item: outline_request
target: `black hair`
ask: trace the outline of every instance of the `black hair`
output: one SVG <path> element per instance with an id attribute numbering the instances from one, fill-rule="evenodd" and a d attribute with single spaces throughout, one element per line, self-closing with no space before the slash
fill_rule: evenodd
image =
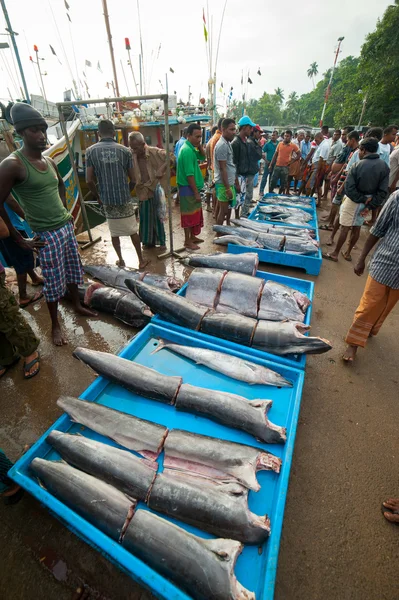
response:
<path id="1" fill-rule="evenodd" d="M 289 130 L 287 130 L 283 133 L 291 135 L 292 137 L 293 133 L 292 131 L 288 129 Z"/>
<path id="2" fill-rule="evenodd" d="M 100 120 L 98 126 L 98 132 L 101 137 L 110 136 L 108 137 L 113 137 L 115 134 L 115 128 L 113 122 L 109 120 L 105 119 L 104 120 Z"/>
<path id="3" fill-rule="evenodd" d="M 218 126 L 216 125 L 212 127 L 211 132 L 211 136 L 213 136 L 216 132 L 218 130 Z"/>
<path id="4" fill-rule="evenodd" d="M 192 135 L 195 130 L 202 130 L 201 126 L 197 123 L 191 123 L 187 128 L 187 136 Z"/>
<path id="5" fill-rule="evenodd" d="M 354 127 L 352 126 L 347 126 L 342 129 L 347 132 L 348 135 L 349 133 L 354 131 Z"/>
<path id="6" fill-rule="evenodd" d="M 338 128 L 334 130 L 334 133 L 338 133 L 336 132 L 340 133 L 341 136 L 341 129 Z"/>
<path id="7" fill-rule="evenodd" d="M 328 134 L 329 130 L 329 126 L 325 125 L 324 124 L 321 128 L 322 133 L 324 131 L 326 131 Z"/>
<path id="8" fill-rule="evenodd" d="M 358 131 L 357 130 L 353 130 L 348 133 L 348 139 L 356 139 L 354 140 L 359 141 L 360 137 L 360 135 Z"/>
<path id="9" fill-rule="evenodd" d="M 374 127 L 369 129 L 367 129 L 369 130 L 365 133 L 364 138 L 370 138 L 368 137 L 377 138 L 378 141 L 380 141 L 383 135 L 383 129 L 380 127 Z"/>
<path id="10" fill-rule="evenodd" d="M 228 126 L 232 124 L 236 124 L 235 120 L 231 118 L 225 118 L 227 119 L 223 119 L 221 125 L 221 129 L 223 130 L 227 129 Z"/>
<path id="11" fill-rule="evenodd" d="M 376 153 L 378 150 L 379 141 L 377 138 L 373 137 L 366 137 L 360 142 L 360 147 L 370 153 Z"/>
<path id="12" fill-rule="evenodd" d="M 217 129 L 220 131 L 221 131 L 222 125 L 222 123 L 224 119 L 222 118 L 221 117 L 218 121 L 217 125 Z"/>
<path id="13" fill-rule="evenodd" d="M 399 126 L 394 124 L 388 126 L 383 130 L 383 134 L 386 135 L 391 133 L 395 130 L 397 131 L 399 130 Z"/>

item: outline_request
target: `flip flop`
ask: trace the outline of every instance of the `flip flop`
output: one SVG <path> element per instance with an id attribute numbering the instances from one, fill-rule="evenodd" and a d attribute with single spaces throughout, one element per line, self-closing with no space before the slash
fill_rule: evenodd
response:
<path id="1" fill-rule="evenodd" d="M 322 257 L 327 260 L 329 260 L 333 262 L 338 262 L 338 259 L 333 258 L 329 253 L 322 253 Z"/>
<path id="2" fill-rule="evenodd" d="M 3 373 L 0 376 L 1 379 L 7 372 L 7 371 L 20 361 L 20 355 L 13 360 L 13 362 L 8 365 L 0 365 L 0 369 L 5 369 Z"/>
<path id="3" fill-rule="evenodd" d="M 24 379 L 29 379 L 37 375 L 40 371 L 40 355 L 39 351 L 37 352 L 38 356 L 28 363 L 25 362 L 23 366 L 24 374 Z M 34 373 L 30 374 L 29 375 L 29 370 L 36 364 L 38 364 L 39 368 Z"/>
<path id="4" fill-rule="evenodd" d="M 31 304 L 35 303 L 36 302 L 41 299 L 44 295 L 43 292 L 36 292 L 34 295 L 29 298 L 28 302 L 27 302 L 23 304 L 19 303 L 20 308 L 25 308 Z"/>
<path id="5" fill-rule="evenodd" d="M 138 267 L 140 269 L 138 270 L 143 270 L 145 267 L 151 263 L 151 260 L 147 260 L 149 261 L 145 261 L 144 264 Z"/>
<path id="6" fill-rule="evenodd" d="M 344 259 L 349 262 L 352 262 L 352 258 L 351 256 L 347 257 L 343 251 L 341 253 Z"/>
<path id="7" fill-rule="evenodd" d="M 334 230 L 332 229 L 334 228 L 326 224 L 323 224 L 319 226 L 320 231 L 321 230 L 330 231 Z"/>

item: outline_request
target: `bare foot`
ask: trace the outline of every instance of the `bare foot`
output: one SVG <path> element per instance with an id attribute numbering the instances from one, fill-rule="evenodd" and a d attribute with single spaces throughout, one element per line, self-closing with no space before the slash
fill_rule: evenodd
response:
<path id="1" fill-rule="evenodd" d="M 204 240 L 195 236 L 192 236 L 191 239 L 192 242 L 195 243 L 200 243 L 204 242 Z"/>
<path id="2" fill-rule="evenodd" d="M 331 239 L 327 241 L 326 244 L 328 246 L 332 246 L 334 244 L 334 240 L 331 240 Z"/>
<path id="3" fill-rule="evenodd" d="M 41 299 L 42 298 L 44 294 L 42 294 L 44 293 L 39 291 L 32 295 L 28 295 L 25 297 L 21 297 L 20 295 L 19 302 L 19 307 L 24 308 L 30 304 L 34 303 Z"/>
<path id="4" fill-rule="evenodd" d="M 75 312 L 83 316 L 92 317 L 97 317 L 98 315 L 99 314 L 92 310 L 88 308 L 87 308 L 80 304 L 74 306 Z"/>
<path id="5" fill-rule="evenodd" d="M 149 260 L 144 260 L 144 259 L 140 262 L 139 263 L 139 269 L 141 270 L 145 268 L 148 264 L 150 264 L 151 261 Z"/>
<path id="6" fill-rule="evenodd" d="M 185 244 L 185 248 L 189 250 L 198 250 L 199 248 L 199 246 L 190 241 Z"/>
<path id="7" fill-rule="evenodd" d="M 387 508 L 389 510 L 385 512 L 383 512 L 385 518 L 389 521 L 395 523 L 399 523 L 399 498 L 392 498 L 383 503 L 383 507 Z"/>
<path id="8" fill-rule="evenodd" d="M 63 334 L 61 329 L 59 325 L 56 326 L 52 328 L 52 336 L 53 342 L 56 346 L 60 346 L 68 344 L 67 340 Z"/>
<path id="9" fill-rule="evenodd" d="M 353 363 L 354 359 L 355 359 L 358 347 L 353 345 L 348 345 L 342 357 L 342 360 L 347 363 Z"/>
<path id="10" fill-rule="evenodd" d="M 166 245 L 162 245 L 157 248 L 160 250 L 165 251 L 167 249 Z"/>
<path id="11" fill-rule="evenodd" d="M 346 252 L 342 251 L 341 253 L 343 257 L 346 261 L 351 262 L 352 260 L 352 259 L 351 255 Z"/>
<path id="12" fill-rule="evenodd" d="M 119 259 L 116 261 L 116 265 L 122 268 L 123 267 L 125 267 L 125 261 L 123 259 Z"/>

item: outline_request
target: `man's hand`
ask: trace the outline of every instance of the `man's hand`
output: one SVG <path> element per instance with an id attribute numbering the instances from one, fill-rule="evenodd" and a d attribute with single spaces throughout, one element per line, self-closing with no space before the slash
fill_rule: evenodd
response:
<path id="1" fill-rule="evenodd" d="M 34 251 L 37 249 L 45 247 L 47 244 L 47 242 L 41 239 L 40 236 L 36 236 L 32 238 L 27 239 L 20 236 L 18 238 L 14 240 L 22 249 Z"/>
<path id="2" fill-rule="evenodd" d="M 202 200 L 201 201 L 201 196 L 199 192 L 196 192 L 194 196 L 197 202 L 201 202 Z"/>
<path id="3" fill-rule="evenodd" d="M 355 274 L 359 276 L 360 276 L 364 273 L 365 267 L 365 260 L 363 259 L 359 259 L 358 263 L 355 265 L 354 270 Z"/>
<path id="4" fill-rule="evenodd" d="M 239 183 L 235 183 L 235 189 L 238 194 L 241 193 L 241 188 Z"/>
<path id="5" fill-rule="evenodd" d="M 273 169 L 272 165 L 270 165 L 268 169 L 269 172 L 271 173 Z"/>
<path id="6" fill-rule="evenodd" d="M 103 204 L 99 196 L 98 196 L 95 198 L 99 205 L 102 206 Z"/>
<path id="7" fill-rule="evenodd" d="M 231 188 L 229 187 L 227 188 L 226 186 L 226 197 L 230 200 L 232 200 L 233 196 Z"/>

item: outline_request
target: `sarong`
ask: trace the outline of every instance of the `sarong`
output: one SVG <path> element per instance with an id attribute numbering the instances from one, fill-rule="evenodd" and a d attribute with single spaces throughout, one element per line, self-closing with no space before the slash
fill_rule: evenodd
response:
<path id="1" fill-rule="evenodd" d="M 140 239 L 143 245 L 150 246 L 160 245 L 161 246 L 165 246 L 165 232 L 164 225 L 158 217 L 154 198 L 152 197 L 140 202 Z"/>
<path id="2" fill-rule="evenodd" d="M 301 164 L 300 159 L 294 162 L 293 161 L 289 167 L 288 176 L 290 177 L 294 177 L 294 179 L 298 180 L 300 179 L 301 171 Z"/>
<path id="3" fill-rule="evenodd" d="M 344 227 L 361 227 L 363 224 L 366 217 L 361 214 L 365 209 L 365 204 L 361 203 L 356 203 L 346 196 L 345 195 L 340 209 L 339 220 L 340 225 Z"/>
<path id="4" fill-rule="evenodd" d="M 378 333 L 383 323 L 396 304 L 399 300 L 399 289 L 394 289 L 377 282 L 369 275 L 367 279 L 366 285 L 358 307 L 356 310 L 353 322 L 348 332 L 345 340 L 348 344 L 363 347 L 365 347 L 370 334 L 375 335 Z"/>
<path id="5" fill-rule="evenodd" d="M 201 201 L 197 201 L 194 196 L 194 194 L 190 186 L 179 186 L 180 207 L 181 217 L 181 228 L 191 228 L 193 236 L 199 235 L 203 226 L 203 214 Z"/>
<path id="6" fill-rule="evenodd" d="M 125 237 L 133 235 L 137 233 L 139 228 L 135 214 L 138 207 L 136 203 L 132 201 L 130 201 L 121 205 L 103 205 L 104 210 L 110 232 L 111 237 Z"/>

